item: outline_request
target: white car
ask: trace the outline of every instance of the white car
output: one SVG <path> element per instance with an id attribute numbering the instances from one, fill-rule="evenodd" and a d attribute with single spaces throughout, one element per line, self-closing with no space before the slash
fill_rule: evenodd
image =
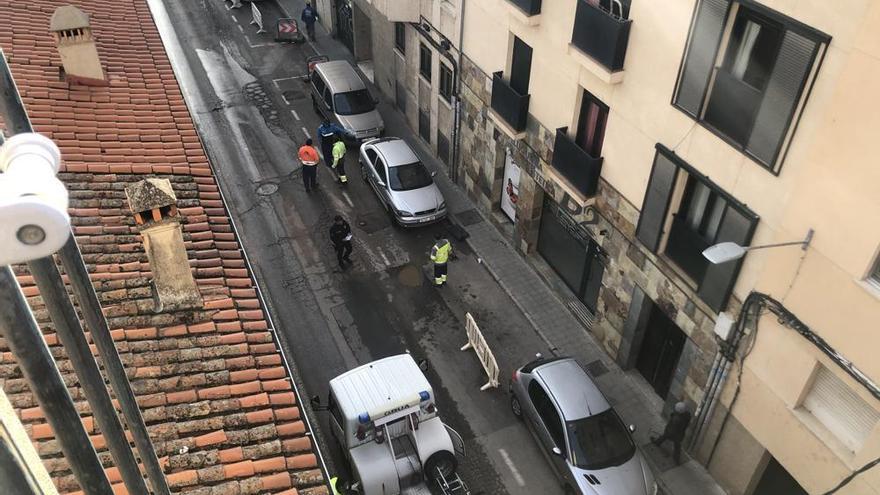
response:
<path id="1" fill-rule="evenodd" d="M 431 173 L 419 159 L 406 142 L 399 138 L 388 137 L 366 141 L 360 148 L 359 160 L 363 178 L 374 190 L 394 221 L 403 226 L 414 226 L 430 224 L 444 219 L 447 215 L 447 207 L 443 196 L 433 179 L 435 173 Z"/>

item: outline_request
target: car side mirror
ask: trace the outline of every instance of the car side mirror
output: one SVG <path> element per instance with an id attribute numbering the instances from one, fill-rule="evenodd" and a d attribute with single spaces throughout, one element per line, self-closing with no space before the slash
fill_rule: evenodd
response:
<path id="1" fill-rule="evenodd" d="M 426 372 L 428 368 L 428 364 L 427 359 L 422 358 L 424 359 L 420 359 L 417 363 L 418 367 L 422 372 Z"/>
<path id="2" fill-rule="evenodd" d="M 558 447 L 553 447 L 552 451 L 554 455 L 561 457 L 563 457 L 563 455 L 562 450 Z"/>
<path id="3" fill-rule="evenodd" d="M 432 171 L 431 173 L 431 177 L 435 177 L 437 174 L 437 172 L 436 171 Z"/>
<path id="4" fill-rule="evenodd" d="M 374 96 L 373 95 L 372 100 L 375 106 L 379 104 L 379 99 Z"/>
<path id="5" fill-rule="evenodd" d="M 313 395 L 310 400 L 310 404 L 313 410 L 318 411 L 323 411 L 327 410 L 327 407 L 322 405 L 321 402 L 320 397 L 317 395 Z"/>
<path id="6" fill-rule="evenodd" d="M 630 424 L 629 426 L 628 424 L 628 429 L 630 432 L 631 433 L 635 433 L 637 428 L 636 427 L 634 424 Z"/>

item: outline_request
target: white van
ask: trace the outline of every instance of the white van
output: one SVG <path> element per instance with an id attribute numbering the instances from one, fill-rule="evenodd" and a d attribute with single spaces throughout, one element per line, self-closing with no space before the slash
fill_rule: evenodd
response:
<path id="1" fill-rule="evenodd" d="M 380 359 L 349 371 L 331 380 L 327 407 L 332 434 L 344 451 L 351 466 L 353 479 L 352 487 L 364 495 L 387 495 L 429 493 L 425 482 L 436 482 L 443 493 L 467 493 L 467 489 L 456 474 L 457 462 L 455 452 L 463 453 L 463 444 L 460 436 L 439 419 L 432 387 L 409 353 Z"/>
<path id="2" fill-rule="evenodd" d="M 369 91 L 366 85 L 349 62 L 344 60 L 327 61 L 325 56 L 309 58 L 309 83 L 312 103 L 316 113 L 330 120 L 335 121 L 359 141 L 381 136 L 384 131 L 384 122 L 376 107 L 376 101 Z"/>

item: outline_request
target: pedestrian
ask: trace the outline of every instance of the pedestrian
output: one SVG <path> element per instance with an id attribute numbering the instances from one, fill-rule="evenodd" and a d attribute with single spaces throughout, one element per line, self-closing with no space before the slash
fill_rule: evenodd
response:
<path id="1" fill-rule="evenodd" d="M 317 150 L 313 147 L 313 143 L 311 139 L 307 139 L 304 145 L 299 148 L 298 155 L 302 165 L 302 170 L 303 180 L 306 192 L 311 192 L 312 189 L 318 187 L 317 180 L 317 166 L 319 159 Z"/>
<path id="2" fill-rule="evenodd" d="M 437 288 L 443 285 L 447 282 L 447 263 L 452 251 L 452 246 L 450 242 L 439 234 L 435 234 L 435 243 L 432 248 L 430 258 L 434 265 L 434 284 Z"/>
<path id="3" fill-rule="evenodd" d="M 340 126 L 325 118 L 322 123 L 316 130 L 320 140 L 320 144 L 325 163 L 329 166 L 331 166 L 332 160 L 332 149 L 337 136 L 346 136 L 351 134 Z"/>
<path id="4" fill-rule="evenodd" d="M 344 166 L 344 162 L 346 151 L 346 147 L 342 136 L 337 136 L 335 144 L 333 145 L 332 152 L 333 162 L 332 167 L 338 176 L 339 182 L 344 185 L 347 183 L 347 178 Z"/>
<path id="5" fill-rule="evenodd" d="M 335 215 L 334 222 L 330 229 L 330 238 L 334 246 L 337 258 L 340 268 L 345 268 L 345 262 L 352 263 L 350 257 L 352 250 L 352 233 L 349 224 L 339 215 Z"/>
<path id="6" fill-rule="evenodd" d="M 691 415 L 685 403 L 680 401 L 674 405 L 674 409 L 665 427 L 663 434 L 658 437 L 652 437 L 651 440 L 653 444 L 659 447 L 667 440 L 672 441 L 674 445 L 674 459 L 676 464 L 680 464 L 681 450 L 681 444 L 683 440 L 688 426 L 691 419 Z"/>
<path id="7" fill-rule="evenodd" d="M 318 15 L 316 9 L 312 7 L 311 2 L 306 2 L 305 6 L 301 14 L 301 19 L 304 23 L 306 27 L 306 32 L 310 41 L 315 41 L 315 24 L 318 19 Z"/>

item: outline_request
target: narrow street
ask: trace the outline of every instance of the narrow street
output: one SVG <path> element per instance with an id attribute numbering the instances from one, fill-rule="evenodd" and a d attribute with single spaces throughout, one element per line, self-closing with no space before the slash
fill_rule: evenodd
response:
<path id="1" fill-rule="evenodd" d="M 548 354 L 545 342 L 464 243 L 454 243 L 459 258 L 450 265 L 450 285 L 436 290 L 427 280 L 428 255 L 435 233 L 446 231 L 445 223 L 408 231 L 393 226 L 380 203 L 360 177 L 355 149 L 348 149 L 349 187 L 338 186 L 322 163 L 318 172 L 319 192 L 305 194 L 295 150 L 321 123 L 312 108 L 304 81 L 306 58 L 318 52 L 334 59 L 347 57 L 343 47 L 319 28 L 319 43 L 291 44 L 273 42 L 274 20 L 286 15 L 275 2 L 258 2 L 269 33 L 259 34 L 251 24 L 250 3 L 238 10 L 219 0 L 188 2 L 149 0 L 151 8 L 233 218 L 266 296 L 276 330 L 308 393 L 326 398 L 328 380 L 359 364 L 406 351 L 429 360 L 429 377 L 437 393 L 441 417 L 464 436 L 468 455 L 459 470 L 474 494 L 519 494 L 556 493 L 562 491 L 528 431 L 510 412 L 506 390 L 508 373 L 540 352 Z M 483 330 L 502 368 L 502 388 L 480 392 L 485 376 L 474 353 L 458 350 L 465 343 L 464 316 L 470 311 Z M 343 215 L 354 228 L 354 267 L 340 272 L 327 234 L 334 215 Z M 392 107 L 380 102 L 387 135 L 405 138 L 433 171 L 435 163 Z M 345 471 L 343 456 L 327 434 L 325 412 L 310 413 L 322 437 L 320 441 L 331 458 L 331 470 Z M 450 204 L 453 213 L 466 213 L 469 208 Z M 441 188 L 450 187 L 447 181 L 438 176 Z"/>

